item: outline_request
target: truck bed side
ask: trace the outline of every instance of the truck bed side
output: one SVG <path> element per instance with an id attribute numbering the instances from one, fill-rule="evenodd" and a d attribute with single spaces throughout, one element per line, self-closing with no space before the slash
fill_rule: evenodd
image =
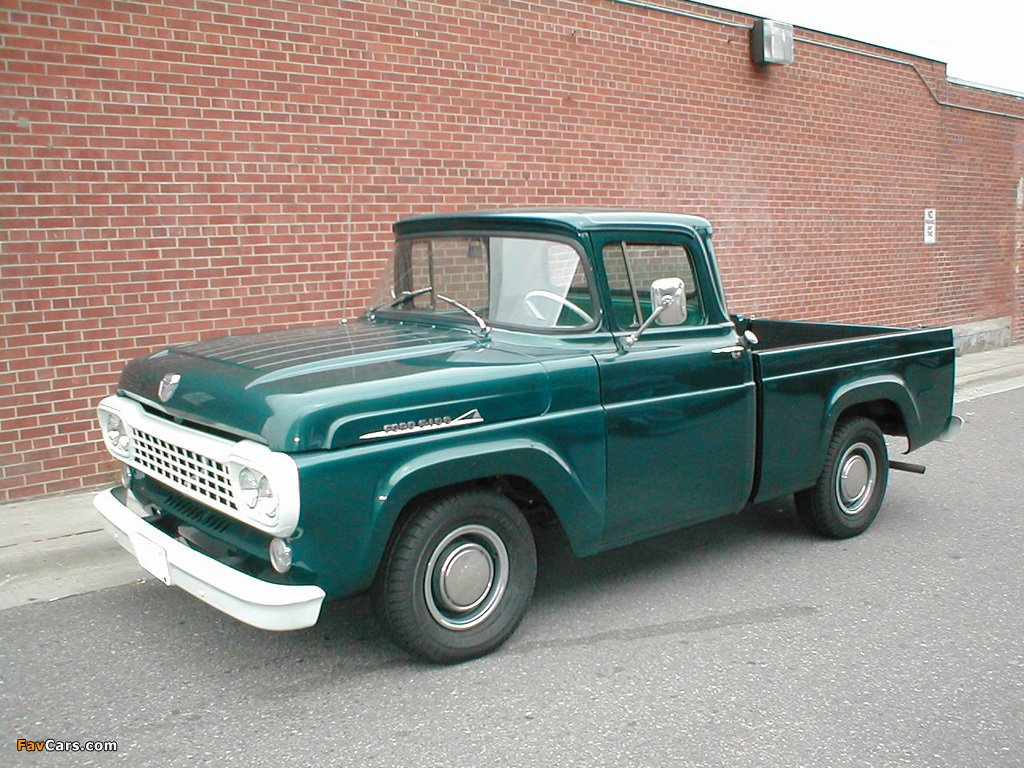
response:
<path id="1" fill-rule="evenodd" d="M 952 411 L 955 355 L 952 332 L 949 328 L 912 330 L 837 324 L 752 320 L 749 327 L 760 339 L 753 355 L 755 375 L 759 381 L 758 434 L 759 453 L 758 474 L 753 496 L 754 502 L 769 499 L 811 486 L 821 471 L 830 436 L 842 415 L 856 413 L 871 416 L 887 434 L 907 435 L 910 451 L 940 436 Z"/>

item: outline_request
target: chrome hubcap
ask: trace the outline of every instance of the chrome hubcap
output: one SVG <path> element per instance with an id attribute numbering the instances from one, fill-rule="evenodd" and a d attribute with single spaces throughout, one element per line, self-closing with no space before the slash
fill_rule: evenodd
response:
<path id="1" fill-rule="evenodd" d="M 508 575 L 508 552 L 500 537 L 491 529 L 481 525 L 466 525 L 453 531 L 445 537 L 435 549 L 428 563 L 424 587 L 427 607 L 433 618 L 444 627 L 454 630 L 466 630 L 479 625 L 489 617 L 497 607 L 505 591 Z"/>
<path id="2" fill-rule="evenodd" d="M 866 443 L 860 442 L 852 445 L 847 449 L 839 463 L 839 471 L 836 477 L 836 497 L 841 511 L 848 515 L 855 515 L 862 511 L 870 501 L 877 481 L 878 471 L 874 453 Z"/>
<path id="3" fill-rule="evenodd" d="M 477 606 L 486 596 L 493 581 L 494 569 L 490 556 L 484 548 L 475 542 L 459 544 L 447 553 L 438 569 L 437 598 L 445 608 L 455 611 L 467 611 Z"/>

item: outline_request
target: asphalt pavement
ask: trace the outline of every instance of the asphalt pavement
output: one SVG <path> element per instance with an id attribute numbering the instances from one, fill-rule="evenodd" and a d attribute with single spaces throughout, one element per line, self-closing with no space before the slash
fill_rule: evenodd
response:
<path id="1" fill-rule="evenodd" d="M 0 610 L 26 604 L 51 601 L 148 578 L 148 574 L 102 529 L 92 503 L 95 490 L 4 505 L 0 505 Z M 985 396 L 1024 387 L 1024 344 L 965 355 L 957 359 L 956 400 L 961 404 Z"/>

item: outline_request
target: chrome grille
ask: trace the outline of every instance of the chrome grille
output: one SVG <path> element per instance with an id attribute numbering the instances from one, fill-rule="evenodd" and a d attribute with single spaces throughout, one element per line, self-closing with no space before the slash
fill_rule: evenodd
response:
<path id="1" fill-rule="evenodd" d="M 237 510 L 232 491 L 230 476 L 226 465 L 198 453 L 173 444 L 136 428 L 132 430 L 134 450 L 134 463 L 147 474 L 185 492 L 204 500 L 216 507 L 226 507 L 233 510 Z"/>

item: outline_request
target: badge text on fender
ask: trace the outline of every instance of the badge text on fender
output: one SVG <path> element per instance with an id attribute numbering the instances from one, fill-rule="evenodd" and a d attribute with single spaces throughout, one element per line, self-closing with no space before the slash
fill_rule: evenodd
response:
<path id="1" fill-rule="evenodd" d="M 364 440 L 395 436 L 402 434 L 408 434 L 426 432 L 458 427 L 485 422 L 477 409 L 473 409 L 457 417 L 453 418 L 449 416 L 419 419 L 414 421 L 397 422 L 385 424 L 381 430 L 361 435 L 359 439 Z"/>

